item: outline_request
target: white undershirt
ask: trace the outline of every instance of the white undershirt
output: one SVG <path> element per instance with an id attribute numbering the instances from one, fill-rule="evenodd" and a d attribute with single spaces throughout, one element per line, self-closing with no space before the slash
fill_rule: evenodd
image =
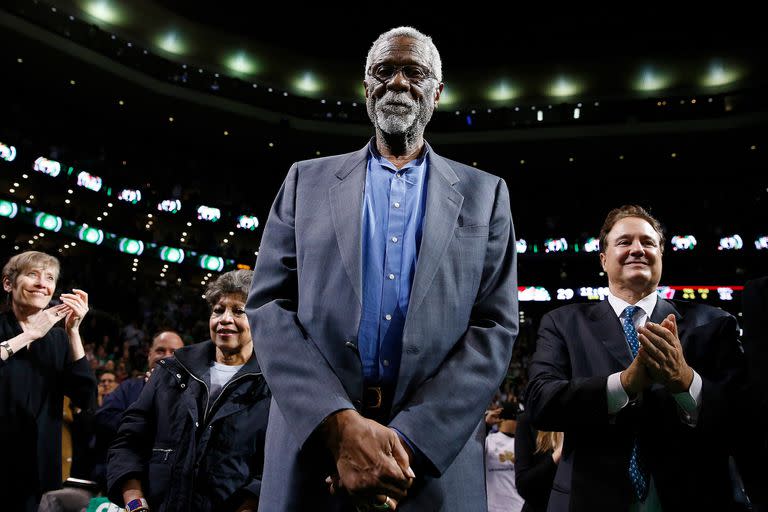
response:
<path id="1" fill-rule="evenodd" d="M 215 400 L 218 396 L 223 388 L 244 365 L 226 365 L 215 361 L 210 371 L 211 390 L 210 388 L 211 401 Z"/>

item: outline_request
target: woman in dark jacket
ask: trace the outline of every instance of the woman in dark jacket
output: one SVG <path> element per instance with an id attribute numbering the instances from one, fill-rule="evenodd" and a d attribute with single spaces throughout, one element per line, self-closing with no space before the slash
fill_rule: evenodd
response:
<path id="1" fill-rule="evenodd" d="M 249 325 L 245 313 L 245 302 L 252 278 L 252 271 L 238 270 L 224 274 L 208 287 L 205 297 L 212 309 L 209 325 L 211 340 L 177 350 L 173 358 L 160 360 L 138 400 L 126 411 L 117 435 L 109 450 L 108 473 L 109 498 L 115 503 L 126 506 L 126 511 L 183 512 L 255 511 L 258 504 L 269 402 L 269 393 L 254 354 Z"/>
<path id="2" fill-rule="evenodd" d="M 62 487 L 62 424 L 64 396 L 68 396 L 76 406 L 87 409 L 93 406 L 96 394 L 96 382 L 86 359 L 78 327 L 88 310 L 88 295 L 81 290 L 60 294 L 62 304 L 48 308 L 56 288 L 60 267 L 57 258 L 41 252 L 28 251 L 13 256 L 2 269 L 2 284 L 9 297 L 9 310 L 0 314 L 0 509 L 17 512 L 36 511 L 42 493 Z M 53 326 L 63 319 L 63 328 Z"/>
<path id="3" fill-rule="evenodd" d="M 557 468 L 562 452 L 563 434 L 559 432 L 538 432 L 531 426 L 529 414 L 525 412 L 517 416 L 517 426 L 515 434 L 515 477 L 517 490 L 526 502 L 521 512 L 545 512 Z"/>

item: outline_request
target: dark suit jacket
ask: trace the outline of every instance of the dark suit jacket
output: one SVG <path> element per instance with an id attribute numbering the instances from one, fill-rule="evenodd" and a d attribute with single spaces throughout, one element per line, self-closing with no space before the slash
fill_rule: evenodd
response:
<path id="1" fill-rule="evenodd" d="M 418 479 L 398 510 L 419 511 L 445 510 L 474 512 L 485 508 L 482 414 L 506 372 L 518 326 L 515 242 L 507 186 L 500 178 L 443 158 L 430 149 L 424 229 L 402 341 L 401 365 L 388 424 L 403 433 L 423 455 L 424 465 L 416 469 Z M 333 510 L 340 500 L 329 497 L 324 478 L 335 468 L 313 434 L 322 420 L 335 411 L 360 407 L 363 390 L 362 364 L 356 347 L 362 296 L 361 219 L 368 146 L 355 152 L 293 164 L 271 210 L 263 236 L 247 307 L 256 353 L 274 398 L 269 421 L 260 511 Z"/>
<path id="2" fill-rule="evenodd" d="M 607 300 L 596 304 L 575 304 L 556 309 L 543 317 L 535 353 L 529 370 L 528 407 L 535 427 L 542 430 L 565 432 L 564 452 L 554 482 L 548 511 L 626 511 L 633 496 L 627 469 L 634 438 L 639 441 L 646 466 L 652 474 L 663 509 L 672 511 L 724 509 L 731 497 L 727 461 L 733 427 L 739 421 L 735 398 L 744 388 L 744 360 L 737 337 L 737 324 L 734 318 L 722 310 L 704 305 L 659 299 L 650 321 L 658 323 L 671 313 L 675 314 L 686 361 L 702 377 L 702 402 L 696 427 L 690 427 L 681 421 L 676 401 L 662 386 L 656 385 L 644 392 L 639 400 L 628 405 L 613 416 L 607 415 L 607 376 L 630 366 L 631 354 L 618 319 Z"/>

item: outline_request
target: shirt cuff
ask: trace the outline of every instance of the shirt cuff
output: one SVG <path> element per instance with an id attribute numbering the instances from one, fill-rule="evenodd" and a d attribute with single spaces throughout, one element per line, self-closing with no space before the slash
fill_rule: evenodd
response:
<path id="1" fill-rule="evenodd" d="M 621 383 L 620 376 L 621 372 L 616 372 L 608 377 L 606 386 L 608 410 L 608 414 L 615 414 L 626 406 L 629 402 L 629 398 Z"/>
<path id="2" fill-rule="evenodd" d="M 701 405 L 702 381 L 698 373 L 693 369 L 693 378 L 689 390 L 680 393 L 672 394 L 678 405 L 680 416 L 682 421 L 690 426 L 695 426 L 697 422 L 699 410 Z"/>

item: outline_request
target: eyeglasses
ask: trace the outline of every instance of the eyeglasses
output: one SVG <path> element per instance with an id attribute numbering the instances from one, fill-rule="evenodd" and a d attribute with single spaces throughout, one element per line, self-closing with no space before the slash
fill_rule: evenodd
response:
<path id="1" fill-rule="evenodd" d="M 368 73 L 382 83 L 386 83 L 394 77 L 398 72 L 402 71 L 403 76 L 411 83 L 419 83 L 430 78 L 435 78 L 429 70 L 419 65 L 408 65 L 398 66 L 386 64 L 381 64 L 372 67 Z"/>
<path id="2" fill-rule="evenodd" d="M 99 382 L 100 384 L 104 384 L 113 383 L 117 381 L 114 379 L 100 379 Z"/>

